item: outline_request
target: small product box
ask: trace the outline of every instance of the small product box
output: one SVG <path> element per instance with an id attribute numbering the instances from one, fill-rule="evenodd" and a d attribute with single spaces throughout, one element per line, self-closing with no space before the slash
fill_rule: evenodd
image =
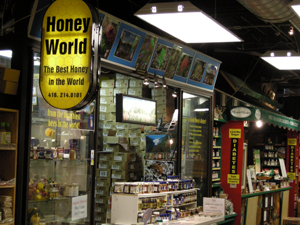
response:
<path id="1" fill-rule="evenodd" d="M 114 154 L 112 153 L 101 152 L 98 154 L 99 156 L 98 160 L 100 161 L 104 161 L 113 160 Z"/>
<path id="2" fill-rule="evenodd" d="M 129 83 L 128 85 L 128 79 L 123 79 L 125 80 L 116 80 L 115 87 L 118 88 L 128 88 Z"/>
<path id="3" fill-rule="evenodd" d="M 99 120 L 108 121 L 114 121 L 115 123 L 116 119 L 116 114 L 114 113 L 100 113 L 99 118 Z"/>
<path id="4" fill-rule="evenodd" d="M 111 176 L 111 169 L 110 168 L 108 169 L 97 169 L 97 174 L 99 177 L 106 178 L 110 178 Z"/>
<path id="5" fill-rule="evenodd" d="M 117 94 L 128 94 L 128 88 L 114 88 L 113 93 L 114 98 L 116 95 Z"/>
<path id="6" fill-rule="evenodd" d="M 132 88 L 128 88 L 128 95 L 136 96 L 140 96 L 141 98 L 143 89 L 142 87 L 130 87 Z"/>
<path id="7" fill-rule="evenodd" d="M 106 178 L 96 177 L 96 186 L 99 187 L 109 187 L 111 183 L 111 179 L 110 178 Z"/>
<path id="8" fill-rule="evenodd" d="M 113 79 L 109 79 L 111 80 L 102 80 L 100 83 L 100 87 L 103 88 L 114 88 L 115 84 L 115 80 Z"/>
<path id="9" fill-rule="evenodd" d="M 5 94 L 16 95 L 17 93 L 18 87 L 18 83 L 7 81 L 0 80 L 0 92 Z"/>
<path id="10" fill-rule="evenodd" d="M 100 104 L 113 104 L 114 102 L 114 97 L 113 96 L 109 97 L 105 96 L 103 97 L 104 96 L 100 97 Z"/>
<path id="11" fill-rule="evenodd" d="M 116 105 L 114 104 L 100 104 L 100 113 L 115 113 L 116 111 Z"/>
<path id="12" fill-rule="evenodd" d="M 116 79 L 118 80 L 122 80 L 129 79 L 129 77 L 125 75 L 118 73 L 116 73 Z"/>
<path id="13" fill-rule="evenodd" d="M 100 96 L 113 96 L 114 92 L 114 88 L 101 88 L 100 91 Z"/>
<path id="14" fill-rule="evenodd" d="M 116 161 L 131 162 L 137 161 L 136 160 L 136 153 L 132 153 L 118 152 L 119 153 L 114 153 L 114 155 L 113 160 Z"/>
<path id="15" fill-rule="evenodd" d="M 132 78 L 129 80 L 129 87 L 132 88 L 142 88 L 143 86 L 143 80 Z"/>
<path id="16" fill-rule="evenodd" d="M 288 217 L 284 219 L 283 220 L 283 225 L 300 225 L 300 218 L 296 217 Z"/>
<path id="17" fill-rule="evenodd" d="M 14 83 L 18 83 L 20 74 L 20 71 L 18 70 L 2 67 L 0 67 L 0 80 L 14 82 Z"/>
<path id="18" fill-rule="evenodd" d="M 151 93 L 152 97 L 162 96 L 166 96 L 167 94 L 167 89 L 163 89 L 161 88 L 159 89 L 151 89 Z"/>

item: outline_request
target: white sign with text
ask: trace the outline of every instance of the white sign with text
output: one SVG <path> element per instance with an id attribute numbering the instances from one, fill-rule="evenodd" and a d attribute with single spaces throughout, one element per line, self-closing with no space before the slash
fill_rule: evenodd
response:
<path id="1" fill-rule="evenodd" d="M 72 221 L 75 220 L 82 219 L 87 217 L 87 195 L 81 195 L 83 196 L 73 197 L 72 200 Z"/>
<path id="2" fill-rule="evenodd" d="M 225 199 L 221 198 L 208 198 L 204 197 L 203 200 L 203 212 L 209 212 L 218 213 L 222 213 L 222 216 L 225 217 Z"/>

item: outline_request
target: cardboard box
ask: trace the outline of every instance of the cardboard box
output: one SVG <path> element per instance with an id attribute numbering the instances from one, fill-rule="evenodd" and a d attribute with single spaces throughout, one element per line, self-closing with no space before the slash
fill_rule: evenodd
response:
<path id="1" fill-rule="evenodd" d="M 130 129 L 128 135 L 130 138 L 140 137 L 141 135 L 141 129 Z"/>
<path id="2" fill-rule="evenodd" d="M 114 187 L 114 184 L 117 182 L 126 182 L 126 180 L 124 179 L 111 179 L 111 186 Z"/>
<path id="3" fill-rule="evenodd" d="M 114 88 L 113 93 L 114 98 L 116 95 L 117 94 L 127 94 L 128 92 L 128 88 Z"/>
<path id="4" fill-rule="evenodd" d="M 110 205 L 108 204 L 95 204 L 95 212 L 98 213 L 106 213 L 107 210 L 110 209 Z"/>
<path id="5" fill-rule="evenodd" d="M 107 136 L 109 137 L 106 137 L 107 144 L 127 144 L 128 142 L 128 138 L 124 137 L 111 136 Z"/>
<path id="6" fill-rule="evenodd" d="M 100 137 L 115 136 L 117 131 L 112 129 L 102 129 L 100 130 L 99 131 L 98 136 Z"/>
<path id="7" fill-rule="evenodd" d="M 106 178 L 96 177 L 96 187 L 110 187 L 111 183 L 111 179 L 110 178 Z"/>
<path id="8" fill-rule="evenodd" d="M 119 153 L 114 153 L 113 160 L 116 161 L 131 162 L 137 161 L 136 160 L 136 153 L 130 152 L 131 153 L 121 152 L 117 152 Z M 121 179 L 120 177 L 119 179 Z"/>
<path id="9" fill-rule="evenodd" d="M 134 138 L 129 138 L 130 145 L 133 146 L 139 146 L 141 141 L 141 138 L 139 137 L 132 137 Z"/>
<path id="10" fill-rule="evenodd" d="M 162 96 L 166 96 L 167 94 L 167 89 L 157 88 L 159 89 L 151 89 L 151 96 L 153 97 Z"/>
<path id="11" fill-rule="evenodd" d="M 114 136 L 120 137 L 124 137 L 128 138 L 128 130 L 124 129 L 122 130 L 117 130 L 116 135 Z"/>
<path id="12" fill-rule="evenodd" d="M 158 105 L 165 104 L 167 103 L 167 96 L 158 96 L 153 98 L 155 99 L 153 100 L 157 100 L 156 101 Z"/>
<path id="13" fill-rule="evenodd" d="M 157 105 L 157 114 L 162 114 L 166 113 L 167 109 L 166 105 L 164 104 L 160 105 Z"/>
<path id="14" fill-rule="evenodd" d="M 18 70 L 2 67 L 0 67 L 0 80 L 8 81 L 16 83 L 18 83 L 20 74 L 20 71 Z"/>
<path id="15" fill-rule="evenodd" d="M 116 73 L 116 79 L 119 80 L 129 79 L 129 77 L 125 75 L 118 73 Z"/>
<path id="16" fill-rule="evenodd" d="M 106 170 L 111 168 L 111 161 L 99 161 L 98 165 L 98 169 L 102 169 Z"/>
<path id="17" fill-rule="evenodd" d="M 134 168 L 134 166 L 133 162 L 126 162 L 120 161 L 122 162 L 116 161 L 112 161 L 111 165 L 111 169 L 114 170 L 128 170 L 126 171 L 133 170 L 131 169 L 133 165 L 133 169 Z"/>
<path id="18" fill-rule="evenodd" d="M 100 96 L 113 96 L 114 92 L 114 88 L 101 88 L 100 91 Z"/>
<path id="19" fill-rule="evenodd" d="M 114 113 L 105 113 L 101 112 L 99 115 L 99 120 L 102 121 L 100 120 L 105 121 L 103 120 L 110 121 L 114 121 L 115 123 L 116 119 L 116 114 Z"/>
<path id="20" fill-rule="evenodd" d="M 137 87 L 133 88 L 128 88 L 128 95 L 137 96 L 141 97 L 142 95 L 143 88 L 141 87 Z"/>
<path id="21" fill-rule="evenodd" d="M 97 222 L 101 223 L 99 224 L 106 223 L 106 213 L 95 213 L 95 218 L 94 218 L 96 222 Z"/>
<path id="22" fill-rule="evenodd" d="M 5 94 L 16 95 L 17 93 L 18 87 L 18 83 L 8 81 L 4 81 L 0 80 L 0 92 Z"/>
<path id="23" fill-rule="evenodd" d="M 111 97 L 100 97 L 100 104 L 113 104 L 114 102 L 114 97 L 113 96 Z"/>
<path id="24" fill-rule="evenodd" d="M 115 87 L 118 88 L 128 88 L 128 79 L 123 79 L 125 80 L 116 80 Z"/>
<path id="25" fill-rule="evenodd" d="M 114 104 L 100 104 L 100 113 L 115 113 L 116 111 L 116 105 Z"/>
<path id="26" fill-rule="evenodd" d="M 104 161 L 113 160 L 114 154 L 112 153 L 100 152 L 98 154 L 99 156 L 98 160 L 100 161 Z"/>
<path id="27" fill-rule="evenodd" d="M 142 88 L 143 86 L 143 80 L 139 79 L 131 78 L 129 81 L 129 87 L 132 88 Z"/>
<path id="28" fill-rule="evenodd" d="M 95 199 L 95 203 L 98 204 L 112 205 L 111 204 L 111 197 L 109 196 L 104 196 L 106 197 L 102 196 L 104 197 L 98 196 L 99 197 Z"/>
<path id="29" fill-rule="evenodd" d="M 132 171 L 116 170 L 112 170 L 112 174 L 111 175 L 112 179 L 124 179 L 128 181 L 128 179 L 129 181 L 131 177 L 134 177 L 134 172 Z"/>
<path id="30" fill-rule="evenodd" d="M 103 145 L 102 149 L 104 150 L 102 151 L 109 152 L 125 152 L 127 148 L 127 146 L 125 146 L 123 147 L 122 145 L 118 144 L 106 144 L 104 145 Z"/>
<path id="31" fill-rule="evenodd" d="M 97 173 L 96 173 L 98 177 L 105 178 L 110 178 L 111 176 L 111 169 L 110 168 L 108 169 L 97 169 Z"/>
<path id="32" fill-rule="evenodd" d="M 100 87 L 103 88 L 114 88 L 115 84 L 115 80 L 113 79 L 109 79 L 111 80 L 102 80 L 100 83 Z"/>
<path id="33" fill-rule="evenodd" d="M 283 225 L 300 225 L 300 218 L 294 217 L 288 217 L 284 219 L 283 220 Z"/>
<path id="34" fill-rule="evenodd" d="M 104 120 L 106 121 L 100 121 L 99 124 L 99 129 L 114 130 L 116 129 L 116 122 L 114 121 L 108 121 Z"/>
<path id="35" fill-rule="evenodd" d="M 130 124 L 126 123 L 116 122 L 116 129 L 121 130 L 128 129 Z"/>

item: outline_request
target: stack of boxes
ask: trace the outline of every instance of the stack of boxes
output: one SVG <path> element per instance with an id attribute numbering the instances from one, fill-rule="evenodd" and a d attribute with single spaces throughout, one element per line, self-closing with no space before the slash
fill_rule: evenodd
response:
<path id="1" fill-rule="evenodd" d="M 100 96 L 99 134 L 98 140 L 100 152 L 98 155 L 98 167 L 96 176 L 96 194 L 95 219 L 98 224 L 109 222 L 110 214 L 110 196 L 113 192 L 113 186 L 115 182 L 140 181 L 142 177 L 142 163 L 137 156 L 137 152 L 140 148 L 141 138 L 142 134 L 140 125 L 116 122 L 116 94 L 120 93 L 125 94 L 131 94 L 137 96 L 142 96 L 142 81 L 135 79 L 130 79 L 126 76 L 119 74 L 115 74 L 114 76 L 110 76 L 106 79 L 101 81 Z"/>
<path id="2" fill-rule="evenodd" d="M 20 71 L 18 70 L 8 68 L 0 67 L 0 92 L 6 94 L 15 95 L 17 94 Z"/>

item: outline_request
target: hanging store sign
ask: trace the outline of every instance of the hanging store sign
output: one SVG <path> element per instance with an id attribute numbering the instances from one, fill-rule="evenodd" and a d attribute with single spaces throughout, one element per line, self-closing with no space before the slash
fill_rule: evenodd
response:
<path id="1" fill-rule="evenodd" d="M 83 0 L 57 0 L 50 5 L 44 16 L 42 26 L 41 54 L 40 75 L 40 88 L 43 96 L 47 103 L 56 108 L 60 109 L 75 110 L 83 108 L 94 99 L 98 86 L 97 82 L 99 58 L 98 55 L 98 47 L 100 43 L 100 37 L 101 29 L 99 15 L 93 7 L 89 7 Z"/>
<path id="2" fill-rule="evenodd" d="M 230 171 L 227 177 L 227 183 L 232 184 L 239 184 L 239 174 L 237 174 L 238 156 L 238 142 L 241 137 L 241 130 L 239 129 L 229 129 L 229 137 L 231 140 L 231 147 L 230 166 Z"/>
<path id="3" fill-rule="evenodd" d="M 289 155 L 289 170 L 288 174 L 289 180 L 295 180 L 295 173 L 294 169 L 295 161 L 295 147 L 297 143 L 297 139 L 295 138 L 288 138 L 288 145 L 290 154 Z"/>

